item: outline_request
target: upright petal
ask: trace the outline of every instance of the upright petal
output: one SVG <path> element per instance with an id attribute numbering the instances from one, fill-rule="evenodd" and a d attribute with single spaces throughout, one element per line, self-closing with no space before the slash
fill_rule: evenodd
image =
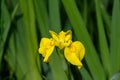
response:
<path id="1" fill-rule="evenodd" d="M 72 41 L 72 32 L 73 31 L 69 30 L 66 32 L 62 31 L 58 34 L 54 33 L 56 32 L 50 31 L 49 31 L 52 37 L 55 41 L 55 46 L 60 47 L 58 48 L 63 49 L 65 47 L 70 45 Z"/>
<path id="2" fill-rule="evenodd" d="M 44 62 L 47 62 L 54 49 L 54 43 L 52 39 L 44 38 L 42 38 L 40 44 L 39 53 L 43 55 L 42 56 L 44 57 Z"/>
<path id="3" fill-rule="evenodd" d="M 49 31 L 53 39 L 57 41 L 59 40 L 58 35 L 58 34 L 53 31 Z"/>
<path id="4" fill-rule="evenodd" d="M 59 38 L 64 39 L 65 37 L 65 33 L 66 32 L 62 31 L 58 34 Z"/>
<path id="5" fill-rule="evenodd" d="M 58 47 L 61 49 L 63 49 L 65 47 L 70 45 L 72 41 L 72 32 L 73 31 L 69 30 L 65 32 L 63 31 L 61 31 L 58 35 L 59 39 L 59 43 Z"/>
<path id="6" fill-rule="evenodd" d="M 66 32 L 62 31 L 58 34 L 59 39 L 59 43 L 58 47 L 61 49 L 63 49 L 65 46 L 64 41 L 65 37 L 65 33 Z"/>
<path id="7" fill-rule="evenodd" d="M 72 42 L 72 32 L 73 31 L 69 30 L 65 33 L 65 37 L 64 42 L 65 47 L 70 45 Z"/>
<path id="8" fill-rule="evenodd" d="M 72 40 L 72 32 L 73 31 L 69 30 L 65 33 L 65 42 L 70 41 L 68 40 Z"/>
<path id="9" fill-rule="evenodd" d="M 49 31 L 54 41 L 55 46 L 59 46 L 59 38 L 58 34 L 53 31 Z"/>

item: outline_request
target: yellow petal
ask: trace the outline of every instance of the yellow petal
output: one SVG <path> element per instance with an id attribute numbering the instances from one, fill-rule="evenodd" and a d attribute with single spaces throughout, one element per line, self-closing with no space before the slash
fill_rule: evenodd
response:
<path id="1" fill-rule="evenodd" d="M 78 68 L 81 68 L 82 67 L 82 63 L 81 62 L 74 52 L 72 51 L 70 47 L 66 47 L 64 50 L 64 54 L 66 59 L 67 59 L 67 61 L 74 65 L 78 66 Z"/>
<path id="2" fill-rule="evenodd" d="M 55 46 L 60 47 L 58 48 L 63 49 L 65 47 L 70 45 L 72 41 L 72 32 L 73 31 L 69 30 L 66 32 L 62 31 L 58 34 L 54 33 L 56 32 L 50 31 L 49 31 L 52 37 L 55 41 Z"/>
<path id="3" fill-rule="evenodd" d="M 71 45 L 74 49 L 75 47 L 75 52 L 77 56 L 78 56 L 80 60 L 82 60 L 85 54 L 85 49 L 83 45 L 80 41 L 76 41 L 71 44 Z"/>
<path id="4" fill-rule="evenodd" d="M 59 46 L 57 46 L 61 49 L 63 49 L 65 47 L 70 45 L 72 41 L 71 38 L 72 40 L 72 31 L 70 30 L 66 31 L 68 32 L 61 31 L 58 36 L 59 36 Z"/>
<path id="5" fill-rule="evenodd" d="M 53 39 L 57 41 L 59 40 L 58 35 L 59 34 L 54 33 L 56 32 L 50 31 L 49 31 Z"/>
<path id="6" fill-rule="evenodd" d="M 43 55 L 42 56 L 44 57 L 44 62 L 47 62 L 54 49 L 54 43 L 52 39 L 44 38 L 42 38 L 40 44 L 39 53 Z"/>
<path id="7" fill-rule="evenodd" d="M 72 39 L 72 31 L 70 30 L 66 31 L 68 32 L 61 31 L 58 36 L 60 36 L 58 37 L 64 41 L 64 42 L 68 41 Z"/>
<path id="8" fill-rule="evenodd" d="M 77 68 L 81 68 L 82 64 L 81 61 L 83 58 L 85 54 L 85 49 L 82 43 L 78 41 L 74 41 L 76 42 L 73 42 L 69 45 L 71 46 L 66 47 L 64 51 L 65 58 L 71 63 L 71 64 L 76 65 L 79 67 Z"/>
<path id="9" fill-rule="evenodd" d="M 69 30 L 65 33 L 65 40 L 66 42 L 72 39 L 72 32 L 73 31 Z"/>
<path id="10" fill-rule="evenodd" d="M 55 46 L 57 46 L 58 48 L 59 44 L 59 38 L 58 34 L 52 31 L 49 31 L 54 41 Z"/>

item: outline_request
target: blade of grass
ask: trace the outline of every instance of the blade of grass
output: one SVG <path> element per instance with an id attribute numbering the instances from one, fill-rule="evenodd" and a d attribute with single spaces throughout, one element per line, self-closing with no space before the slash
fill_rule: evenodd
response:
<path id="1" fill-rule="evenodd" d="M 60 32 L 61 28 L 60 14 L 59 7 L 59 0 L 49 0 L 49 11 L 50 15 L 49 13 L 50 19 L 51 26 L 50 24 L 51 30 L 58 32 Z"/>
<path id="2" fill-rule="evenodd" d="M 96 52 L 91 40 L 86 28 L 81 17 L 80 13 L 79 13 L 76 5 L 74 0 L 62 0 L 62 2 L 64 6 L 70 20 L 73 26 L 73 28 L 78 40 L 81 40 L 85 46 L 86 50 L 86 54 L 85 58 L 87 63 L 90 70 L 90 72 L 95 80 L 105 80 L 105 77 L 104 72 L 99 59 Z M 98 68 L 97 69 L 97 70 L 94 69 Z"/>
<path id="3" fill-rule="evenodd" d="M 49 32 L 48 31 L 49 27 L 48 29 L 49 25 L 49 21 L 48 18 L 47 9 L 45 3 L 45 1 L 43 0 L 34 0 L 34 4 L 35 8 L 36 17 L 39 27 L 38 27 L 42 36 L 47 37 L 48 37 Z"/>
<path id="4" fill-rule="evenodd" d="M 39 79 L 37 80 L 42 80 L 41 77 L 41 75 L 40 75 L 37 67 L 35 63 L 36 58 L 35 60 L 34 58 L 30 56 L 30 51 L 28 46 L 30 46 L 25 42 L 30 40 L 27 39 L 29 38 L 25 36 L 28 36 L 25 34 L 26 30 L 25 26 L 22 19 L 19 19 L 17 23 L 17 33 L 15 34 L 16 46 L 17 50 L 16 48 L 17 52 L 16 56 L 17 58 L 17 64 L 18 62 L 17 66 L 18 65 L 16 70 L 16 74 L 19 79 L 23 79 L 28 80 L 33 79 L 34 80 Z M 22 73 L 23 73 L 23 76 L 22 74 L 20 78 L 19 75 Z M 35 55 L 34 54 L 34 53 L 31 52 L 31 54 Z M 33 62 L 31 62 L 32 59 Z M 21 70 L 19 70 L 20 67 Z M 36 51 L 35 52 L 36 54 Z"/>
<path id="5" fill-rule="evenodd" d="M 37 59 L 36 55 L 37 56 L 36 52 L 38 48 L 37 45 L 38 47 L 37 42 L 36 28 L 35 21 L 35 16 L 34 12 L 33 1 L 32 0 L 26 1 L 28 0 L 19 0 L 20 5 L 23 15 L 23 19 L 25 24 L 25 28 L 23 29 L 25 29 L 26 41 L 27 49 L 27 53 L 25 54 L 29 54 L 28 61 L 29 59 L 29 65 L 30 71 L 34 71 L 31 73 L 29 73 L 31 76 L 33 80 L 37 80 L 35 79 L 40 80 L 41 80 L 41 76 L 39 74 L 38 69 L 36 63 L 36 57 Z"/>
<path id="6" fill-rule="evenodd" d="M 84 8 L 83 15 L 85 26 L 87 25 L 87 12 L 88 14 L 87 10 L 88 12 L 87 6 L 88 8 L 87 3 L 88 5 L 87 0 L 84 0 Z"/>
<path id="7" fill-rule="evenodd" d="M 92 78 L 86 69 L 84 67 L 80 69 L 81 75 L 82 75 L 84 80 L 94 80 Z"/>
<path id="8" fill-rule="evenodd" d="M 66 75 L 63 69 L 63 66 L 62 61 L 60 57 L 60 56 L 57 55 L 57 53 L 56 49 L 55 49 L 52 56 L 51 57 L 50 65 L 54 79 L 55 80 L 68 80 Z"/>
<path id="9" fill-rule="evenodd" d="M 99 40 L 99 45 L 100 51 L 101 55 L 100 53 L 102 61 L 104 67 L 107 72 L 108 76 L 110 77 L 110 71 L 111 73 L 110 69 L 111 71 L 110 58 L 109 51 L 107 42 L 104 28 L 101 14 L 100 4 L 101 4 L 99 0 L 95 0 L 96 7 L 96 11 L 97 23 L 98 30 Z"/>
<path id="10" fill-rule="evenodd" d="M 110 54 L 111 57 L 112 70 L 112 74 L 113 74 L 119 71 L 120 69 L 120 61 L 119 63 L 120 59 L 120 1 L 118 0 L 114 0 L 113 10 L 112 15 L 112 19 L 111 34 L 111 40 L 110 44 L 111 42 L 110 49 L 111 53 L 110 51 L 111 55 Z"/>
<path id="11" fill-rule="evenodd" d="M 110 30 L 111 22 L 110 17 L 105 8 L 103 4 L 101 4 L 101 13 L 105 22 L 107 26 L 105 26 L 108 33 L 110 34 L 111 31 Z"/>
<path id="12" fill-rule="evenodd" d="M 6 61 L 9 65 L 10 69 L 8 70 L 10 70 L 12 74 L 10 74 L 11 76 L 14 72 L 16 74 L 14 75 L 18 78 L 16 79 L 22 79 L 24 77 L 25 80 L 26 76 L 27 75 L 25 75 L 28 70 L 28 68 L 24 66 L 27 65 L 25 61 L 23 60 L 27 58 L 24 58 L 27 56 L 23 55 L 25 56 L 20 56 L 22 52 L 24 50 L 19 51 L 17 48 L 17 45 L 15 39 L 16 41 L 14 33 L 11 33 L 7 48 L 5 56 L 4 56 Z M 20 39 L 18 43 L 22 43 L 20 41 Z M 19 59 L 23 58 L 22 59 L 22 60 Z M 23 44 L 22 47 L 23 49 Z M 20 47 L 19 49 L 21 49 Z M 19 53 L 20 55 L 18 55 Z M 19 40 L 19 37 L 18 38 Z"/>
<path id="13" fill-rule="evenodd" d="M 10 24 L 11 20 L 10 15 L 7 9 L 7 6 L 6 6 L 4 1 L 2 0 L 1 11 L 1 26 L 0 27 L 1 31 L 0 36 L 1 34 L 0 39 L 0 65 L 1 63 L 2 57 L 5 43 L 8 35 L 8 33 L 10 29 Z"/>
<path id="14" fill-rule="evenodd" d="M 31 80 L 36 80 L 36 79 L 37 78 L 37 79 L 38 80 L 42 80 L 38 77 L 40 77 L 40 74 L 37 73 L 35 70 L 35 69 L 31 69 L 31 65 L 32 65 L 35 67 L 33 68 L 37 68 L 36 65 L 34 65 L 29 61 L 31 60 L 30 59 L 32 59 L 34 61 L 32 58 L 30 58 L 29 52 L 28 49 L 28 45 L 26 44 L 27 38 L 25 33 L 25 31 L 26 33 L 25 28 L 21 19 L 18 20 L 17 31 L 15 27 L 17 26 L 14 26 L 13 28 L 14 34 L 14 38 L 12 34 L 10 37 L 10 41 L 7 43 L 9 43 L 7 51 L 7 55 L 6 53 L 5 58 L 9 65 L 12 73 L 12 71 L 14 72 L 17 79 L 19 80 L 23 79 L 25 80 L 29 80 L 33 79 Z M 36 74 L 36 73 L 39 74 L 37 75 Z M 35 76 L 34 75 L 32 74 L 35 74 Z M 34 77 L 35 77 L 36 77 L 35 79 Z M 12 33 L 13 35 L 13 32 Z"/>
<path id="15" fill-rule="evenodd" d="M 101 11 L 103 19 L 104 20 L 105 26 L 104 26 L 106 31 L 106 35 L 108 38 L 108 40 L 110 40 L 111 28 L 110 29 L 111 25 L 111 17 L 106 10 L 104 6 L 104 5 L 101 4 Z"/>
<path id="16" fill-rule="evenodd" d="M 2 0 L 2 4 L 1 9 L 2 10 L 1 17 L 1 28 L 0 26 L 1 31 L 0 36 L 1 34 L 0 39 L 0 44 L 1 42 L 0 46 L 0 50 L 1 48 L 0 53 L 0 63 L 1 65 L 2 56 L 4 48 L 8 35 L 8 34 L 10 30 L 10 26 L 11 22 L 14 18 L 18 8 L 18 3 L 13 10 L 12 14 L 9 14 L 7 7 L 5 4 L 6 3 Z"/>

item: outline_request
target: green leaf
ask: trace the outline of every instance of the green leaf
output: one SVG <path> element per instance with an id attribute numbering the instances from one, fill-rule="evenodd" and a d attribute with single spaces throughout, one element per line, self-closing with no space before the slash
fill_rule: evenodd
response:
<path id="1" fill-rule="evenodd" d="M 112 70 L 112 74 L 113 74 L 119 71 L 120 69 L 120 61 L 119 63 L 120 59 L 120 21 L 119 23 L 120 19 L 120 1 L 118 0 L 114 0 L 113 10 L 112 15 L 112 19 L 111 34 L 111 40 L 110 44 L 111 42 L 110 49 L 111 53 L 110 51 L 111 55 L 109 56 L 111 56 L 111 60 Z"/>
<path id="2" fill-rule="evenodd" d="M 4 0 L 2 0 L 1 11 L 1 20 L 0 24 L 1 22 L 0 29 L 1 29 L 0 32 L 1 30 L 0 35 L 0 65 L 1 63 L 2 57 L 5 44 L 5 43 L 7 39 L 10 28 L 11 21 L 11 17 L 7 9 L 7 5 L 6 7 Z"/>
<path id="3" fill-rule="evenodd" d="M 95 0 L 96 7 L 96 11 L 97 23 L 98 30 L 99 42 L 100 54 L 101 52 L 100 56 L 101 55 L 102 62 L 104 67 L 107 72 L 108 76 L 110 76 L 111 65 L 110 64 L 110 58 L 108 46 L 106 37 L 104 28 L 101 14 L 100 4 L 101 4 L 99 0 Z"/>
<path id="4" fill-rule="evenodd" d="M 63 67 L 62 60 L 60 59 L 63 59 L 59 57 L 61 56 L 58 56 L 56 49 L 55 49 L 51 57 L 50 65 L 54 79 L 55 80 L 68 80 L 64 70 Z"/>
<path id="5" fill-rule="evenodd" d="M 83 66 L 79 71 L 81 72 L 81 76 L 82 75 L 84 80 L 92 80 L 92 78 L 88 72 Z"/>
<path id="6" fill-rule="evenodd" d="M 26 27 L 24 27 L 25 31 L 24 29 L 25 33 L 24 31 L 25 40 L 24 44 L 26 44 L 26 58 L 28 58 L 28 60 L 29 66 L 28 64 L 30 71 L 30 73 L 28 73 L 32 80 L 37 80 L 35 79 L 40 80 L 41 80 L 41 76 L 40 76 L 36 62 L 36 59 L 38 54 L 36 54 L 36 53 L 38 49 L 37 37 L 36 33 L 37 33 L 36 31 L 35 18 L 33 3 L 33 2 L 32 0 L 26 1 L 28 0 L 19 0 L 20 5 L 22 13 L 23 13 L 23 20 L 25 24 L 24 26 Z M 28 79 L 30 79 L 29 77 Z"/>
<path id="7" fill-rule="evenodd" d="M 49 26 L 49 19 L 48 21 L 49 17 L 48 19 L 47 9 L 45 3 L 45 1 L 43 0 L 35 0 L 33 1 L 34 3 L 35 8 L 36 18 L 38 23 L 38 27 L 40 32 L 42 36 L 47 37 L 48 37 L 49 31 L 48 32 Z"/>
<path id="8" fill-rule="evenodd" d="M 106 10 L 103 4 L 101 4 L 101 13 L 103 17 L 104 23 L 105 21 L 106 26 L 104 26 L 106 29 L 108 35 L 110 38 L 110 34 L 111 30 L 110 29 L 111 25 L 111 21 L 110 18 L 111 20 L 110 16 Z"/>
<path id="9" fill-rule="evenodd" d="M 49 9 L 50 15 L 49 13 L 50 19 L 51 26 L 50 24 L 51 30 L 52 30 L 56 32 L 60 32 L 61 28 L 60 14 L 59 7 L 59 0 L 49 0 Z"/>

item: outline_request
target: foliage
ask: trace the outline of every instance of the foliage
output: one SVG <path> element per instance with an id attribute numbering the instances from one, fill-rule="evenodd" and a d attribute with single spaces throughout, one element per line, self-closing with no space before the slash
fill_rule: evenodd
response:
<path id="1" fill-rule="evenodd" d="M 86 0 L 0 0 L 1 7 L 0 8 L 0 45 L 0 80 L 120 80 L 120 35 L 120 0 L 90 0 L 92 1 Z M 56 31 L 54 32 L 59 33 L 62 29 L 63 31 L 72 30 L 73 40 L 81 41 L 85 47 L 85 57 L 82 61 L 83 67 L 80 69 L 67 62 L 63 55 L 63 50 L 60 51 L 56 48 L 51 56 L 49 63 L 44 63 L 43 58 L 38 52 L 39 44 L 42 37 L 50 37 L 49 30 Z"/>

